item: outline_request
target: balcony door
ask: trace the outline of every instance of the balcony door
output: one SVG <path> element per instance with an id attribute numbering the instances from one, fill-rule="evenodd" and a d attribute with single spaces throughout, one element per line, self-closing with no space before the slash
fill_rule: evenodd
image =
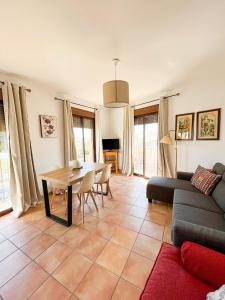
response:
<path id="1" fill-rule="evenodd" d="M 0 101 L 0 214 L 1 214 L 5 211 L 7 211 L 10 207 L 11 209 L 11 203 L 9 199 L 9 153 L 7 139 L 5 122 L 4 113 L 3 101 Z"/>
<path id="2" fill-rule="evenodd" d="M 75 143 L 77 155 L 77 159 L 81 161 L 88 162 L 94 162 L 95 158 L 94 141 L 94 119 L 80 116 L 73 115 L 73 127 L 75 139 Z"/>
<path id="3" fill-rule="evenodd" d="M 147 178 L 157 175 L 157 163 L 158 159 L 157 155 L 158 151 L 158 113 L 153 113 L 148 115 L 140 116 L 135 117 L 134 122 L 134 174 L 146 177 Z"/>

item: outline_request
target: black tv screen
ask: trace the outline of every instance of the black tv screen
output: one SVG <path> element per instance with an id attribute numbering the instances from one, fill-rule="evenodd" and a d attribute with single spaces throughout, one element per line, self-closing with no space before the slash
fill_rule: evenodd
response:
<path id="1" fill-rule="evenodd" d="M 103 146 L 103 150 L 119 150 L 120 146 L 119 143 L 119 139 L 104 139 L 102 140 Z"/>

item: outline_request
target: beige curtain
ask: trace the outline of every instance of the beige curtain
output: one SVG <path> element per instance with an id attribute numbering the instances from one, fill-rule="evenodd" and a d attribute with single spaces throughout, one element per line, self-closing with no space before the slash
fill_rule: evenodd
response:
<path id="1" fill-rule="evenodd" d="M 101 114 L 102 112 L 100 108 L 97 108 L 99 109 L 95 110 L 95 131 L 96 149 L 96 162 L 100 163 L 104 162 L 103 154 L 102 137 L 101 128 L 102 130 L 101 118 Z"/>
<path id="2" fill-rule="evenodd" d="M 128 176 L 132 175 L 133 171 L 133 164 L 132 145 L 133 138 L 134 124 L 134 109 L 131 107 L 126 107 L 124 108 L 123 121 L 123 143 L 122 162 L 122 173 L 127 175 Z"/>
<path id="3" fill-rule="evenodd" d="M 168 126 L 168 99 L 166 98 L 162 98 L 160 99 L 159 110 L 159 139 L 158 168 L 158 175 L 163 176 L 172 177 L 172 173 L 171 162 L 169 154 L 169 145 L 164 144 L 160 143 L 160 141 L 164 136 L 168 134 L 169 131 Z"/>
<path id="4" fill-rule="evenodd" d="M 10 198 L 13 209 L 13 213 L 17 218 L 30 207 L 36 204 L 40 196 L 33 160 L 32 153 L 29 130 L 26 103 L 26 92 L 24 87 L 20 87 L 9 82 L 5 82 L 3 89 L 3 99 L 5 112 L 6 126 L 7 132 L 9 139 L 10 174 Z"/>
<path id="5" fill-rule="evenodd" d="M 63 106 L 64 112 L 64 153 L 65 160 L 64 162 L 66 167 L 67 165 L 68 167 L 70 159 L 71 160 L 75 160 L 77 156 L 76 153 L 75 143 L 73 129 L 73 120 L 71 106 L 69 101 L 68 100 L 64 100 L 64 108 Z"/>

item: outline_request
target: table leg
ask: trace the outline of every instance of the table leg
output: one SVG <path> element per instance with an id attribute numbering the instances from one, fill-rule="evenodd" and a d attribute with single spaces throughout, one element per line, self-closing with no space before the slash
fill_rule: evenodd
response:
<path id="1" fill-rule="evenodd" d="M 43 192 L 44 195 L 45 209 L 46 216 L 49 217 L 51 216 L 50 209 L 49 198 L 48 191 L 47 182 L 46 180 L 42 180 Z"/>
<path id="2" fill-rule="evenodd" d="M 67 219 L 68 225 L 66 226 L 71 226 L 72 224 L 72 186 L 68 186 L 67 195 Z"/>
<path id="3" fill-rule="evenodd" d="M 72 224 L 72 186 L 68 186 L 68 190 L 67 209 L 67 220 L 65 220 L 51 213 L 50 208 L 48 191 L 47 182 L 46 180 L 42 180 L 43 191 L 45 207 L 45 212 L 47 217 L 55 221 L 56 222 L 65 226 L 71 226 Z"/>

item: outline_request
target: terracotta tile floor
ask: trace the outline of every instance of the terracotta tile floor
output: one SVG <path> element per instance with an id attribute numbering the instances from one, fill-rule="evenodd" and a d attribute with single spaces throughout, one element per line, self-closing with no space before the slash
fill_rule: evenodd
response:
<path id="1" fill-rule="evenodd" d="M 65 299 L 76 300 L 138 300 L 159 251 L 162 241 L 171 242 L 171 213 L 172 209 L 170 205 L 156 201 L 149 204 L 145 196 L 146 186 L 146 180 L 136 177 L 120 176 L 112 176 L 110 183 L 114 198 L 104 197 L 105 207 L 101 207 L 101 196 L 95 198 L 99 209 L 97 212 L 91 201 L 85 208 L 85 225 L 81 224 L 81 214 L 78 200 L 74 199 L 73 225 L 69 228 L 59 225 L 45 217 L 43 203 L 31 209 L 19 219 L 15 219 L 11 214 L 0 218 L 0 294 L 4 300 L 44 299 L 49 300 Z M 54 203 L 53 209 L 55 214 L 65 218 L 65 201 L 58 196 Z"/>

